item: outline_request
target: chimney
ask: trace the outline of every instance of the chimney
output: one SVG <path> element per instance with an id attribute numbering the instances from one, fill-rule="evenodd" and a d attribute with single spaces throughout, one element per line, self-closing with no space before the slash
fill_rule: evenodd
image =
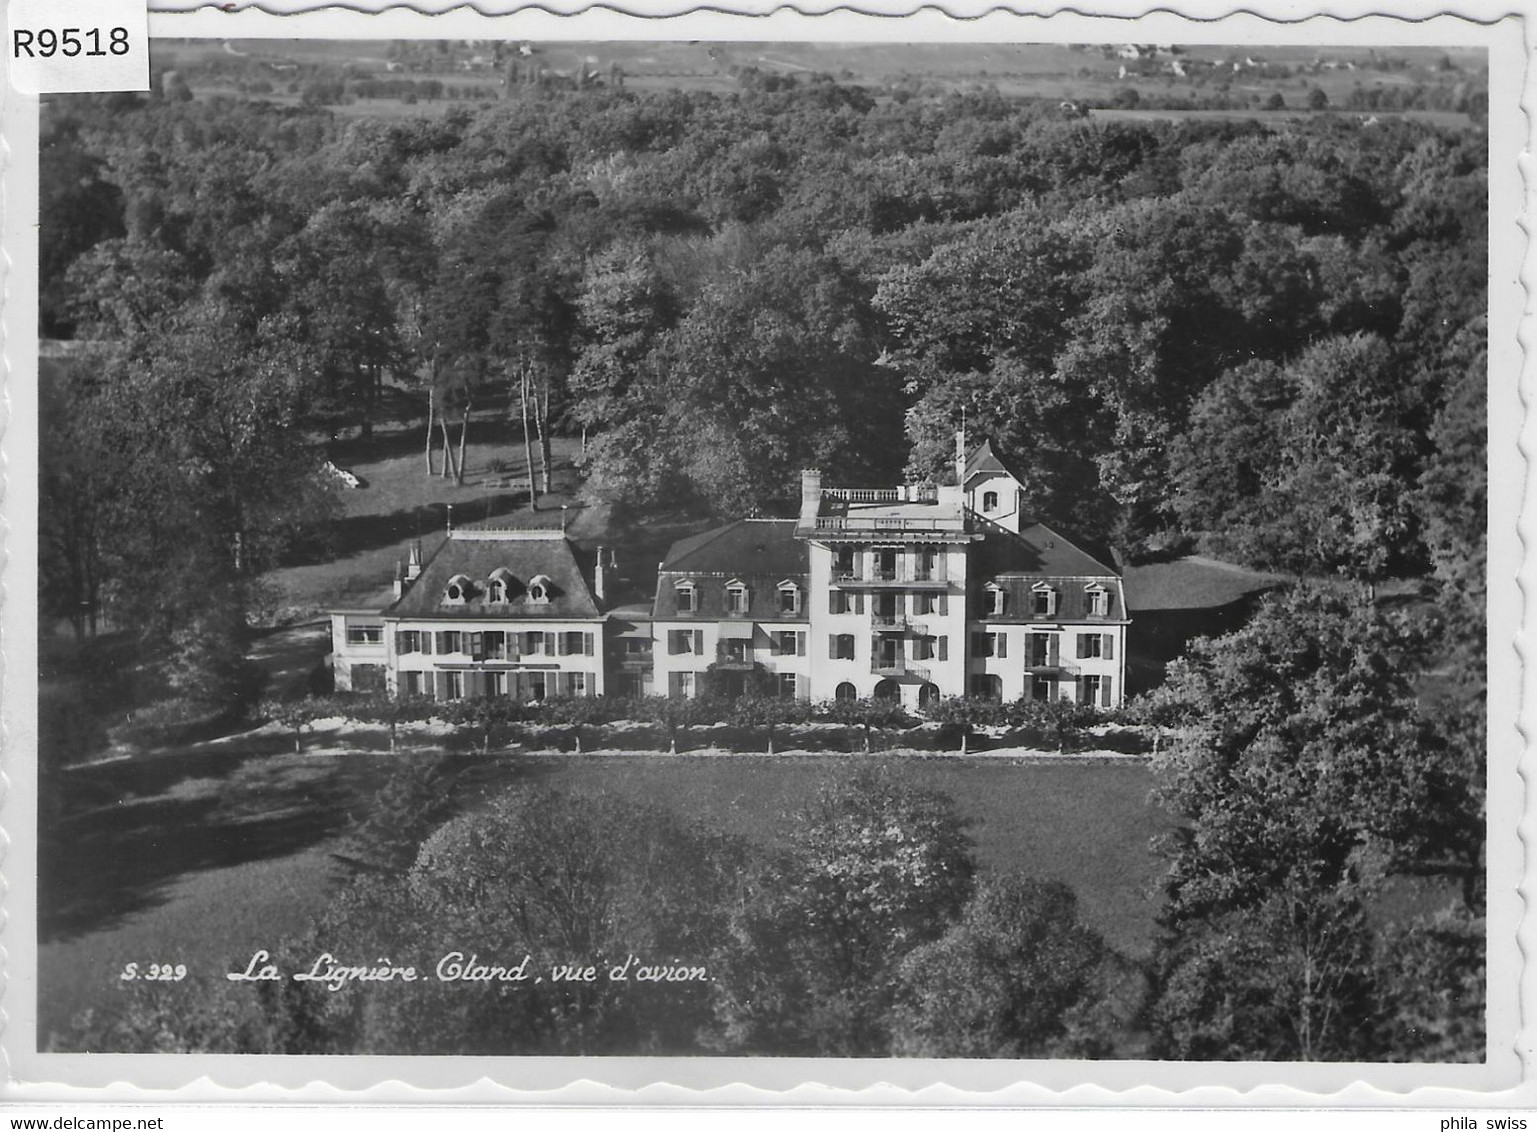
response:
<path id="1" fill-rule="evenodd" d="M 821 469 L 804 469 L 801 474 L 802 486 L 802 507 L 808 503 L 819 504 L 821 496 Z"/>
<path id="2" fill-rule="evenodd" d="M 967 458 L 965 429 L 964 425 L 955 432 L 955 468 L 957 484 L 964 487 Z"/>
<path id="3" fill-rule="evenodd" d="M 422 549 L 420 540 L 415 540 L 410 547 L 409 557 L 404 577 L 405 582 L 413 581 L 422 573 Z"/>
<path id="4" fill-rule="evenodd" d="M 394 576 L 393 585 L 394 598 L 398 599 L 402 597 L 405 589 L 406 582 L 404 564 L 399 560 L 397 560 Z"/>
<path id="5" fill-rule="evenodd" d="M 600 603 L 606 600 L 605 554 L 607 549 L 599 545 L 596 554 L 596 561 L 594 571 L 594 583 L 593 590 L 595 599 Z"/>
<path id="6" fill-rule="evenodd" d="M 453 530 L 452 516 L 453 506 L 451 503 L 446 505 L 446 533 L 451 535 Z"/>

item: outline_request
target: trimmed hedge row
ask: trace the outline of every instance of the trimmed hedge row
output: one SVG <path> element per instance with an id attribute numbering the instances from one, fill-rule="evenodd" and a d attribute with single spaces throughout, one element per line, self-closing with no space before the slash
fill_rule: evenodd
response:
<path id="1" fill-rule="evenodd" d="M 1078 705 L 1021 701 L 1009 704 L 959 698 L 940 701 L 922 720 L 890 702 L 867 700 L 826 703 L 766 698 L 554 698 L 531 704 L 503 698 L 475 698 L 451 701 L 342 694 L 261 705 L 262 717 L 291 729 L 298 750 L 306 727 L 316 719 L 337 718 L 394 729 L 410 722 L 443 721 L 457 729 L 449 745 L 487 748 L 517 743 L 565 750 L 615 748 L 650 751 L 709 747 L 758 752 L 770 746 L 815 751 L 848 752 L 893 748 L 946 751 L 1028 747 L 1068 751 L 1089 747 L 1139 753 L 1150 749 L 1151 743 L 1140 731 L 1118 730 L 1091 735 L 1090 726 L 1108 721 L 1109 714 Z"/>

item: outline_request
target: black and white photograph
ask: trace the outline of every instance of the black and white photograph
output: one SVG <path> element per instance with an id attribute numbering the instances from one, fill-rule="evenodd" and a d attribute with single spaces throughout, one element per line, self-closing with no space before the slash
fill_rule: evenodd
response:
<path id="1" fill-rule="evenodd" d="M 1514 622 L 1491 623 L 1490 591 L 1514 592 L 1515 510 L 1491 518 L 1491 460 L 1520 478 L 1515 327 L 1491 325 L 1492 245 L 1517 239 L 1513 216 L 1491 214 L 1491 93 L 1491 50 L 1471 37 L 1182 38 L 1159 36 L 1016 42 L 697 38 L 155 36 L 148 91 L 42 95 L 37 108 L 35 544 L 9 535 L 7 558 L 35 557 L 35 594 L 7 584 L 6 602 L 35 604 L 35 909 L 35 973 L 6 993 L 35 995 L 31 1054 L 748 1059 L 1184 1064 L 1199 1083 L 1230 1063 L 1485 1067 L 1517 988 L 1490 955 L 1514 953 L 1515 882 L 1493 880 L 1490 799 L 1518 794 Z"/>

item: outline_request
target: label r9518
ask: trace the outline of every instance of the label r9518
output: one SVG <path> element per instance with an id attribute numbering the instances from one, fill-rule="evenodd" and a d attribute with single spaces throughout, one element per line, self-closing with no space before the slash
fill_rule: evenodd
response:
<path id="1" fill-rule="evenodd" d="M 48 58 L 58 54 L 67 57 L 83 56 L 94 57 L 127 54 L 130 49 L 128 30 L 123 27 L 99 28 L 36 28 L 13 28 L 12 58 Z"/>

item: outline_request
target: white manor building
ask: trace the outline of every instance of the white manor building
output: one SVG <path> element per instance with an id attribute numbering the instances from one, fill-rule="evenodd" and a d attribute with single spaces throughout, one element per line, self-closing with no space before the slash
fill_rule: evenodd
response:
<path id="1" fill-rule="evenodd" d="M 558 530 L 454 529 L 424 564 L 419 542 L 395 583 L 395 600 L 382 609 L 332 611 L 334 681 L 338 691 L 379 691 L 447 700 L 484 695 L 540 700 L 548 696 L 591 696 L 605 693 L 604 620 L 565 534 Z"/>
<path id="2" fill-rule="evenodd" d="M 1125 697 L 1127 610 L 1121 577 L 1103 554 L 1096 556 L 1051 528 L 1027 519 L 1024 487 L 986 441 L 967 454 L 958 439 L 956 485 L 873 489 L 824 487 L 816 470 L 803 472 L 801 510 L 796 519 L 743 519 L 676 542 L 660 564 L 651 609 L 601 611 L 605 551 L 601 548 L 590 588 L 571 544 L 560 531 L 456 530 L 424 565 L 418 546 L 396 580 L 394 601 L 381 609 L 332 612 L 335 687 L 452 699 L 481 694 L 536 699 L 557 695 L 654 694 L 678 698 L 755 691 L 813 700 L 882 696 L 919 708 L 947 695 L 1066 700 L 1113 708 Z"/>

